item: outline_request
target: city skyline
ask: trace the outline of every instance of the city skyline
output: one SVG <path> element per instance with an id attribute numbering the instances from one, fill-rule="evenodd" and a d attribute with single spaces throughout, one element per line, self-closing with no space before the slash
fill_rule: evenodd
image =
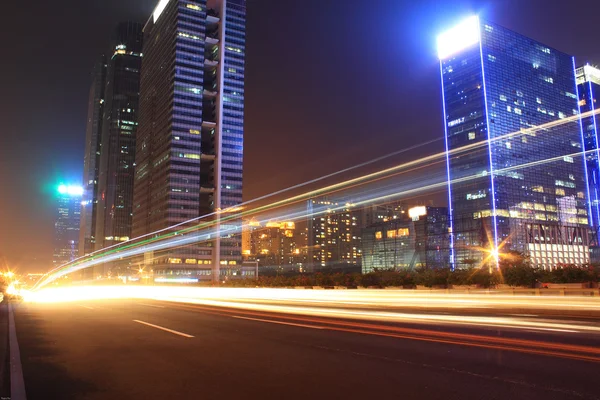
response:
<path id="1" fill-rule="evenodd" d="M 34 0 L 6 5 L 0 108 L 0 356 L 6 361 L 0 379 L 0 399 L 75 399 L 366 399 L 593 399 L 599 394 L 592 370 L 600 361 L 600 108 L 600 50 L 592 33 L 600 7 L 598 0 L 583 0 L 574 5 L 566 0 L 360 0 L 65 0 L 57 4 Z"/>
<path id="2" fill-rule="evenodd" d="M 251 198 L 263 193 L 272 191 L 306 179 L 306 178 L 320 175 L 314 161 L 308 161 L 297 158 L 290 165 L 289 171 L 278 171 L 267 178 L 263 176 L 265 168 L 261 166 L 261 158 L 266 158 L 264 154 L 273 154 L 273 152 L 259 149 L 260 142 L 268 138 L 272 139 L 272 147 L 279 149 L 278 153 L 286 153 L 286 145 L 301 146 L 305 139 L 300 139 L 299 135 L 295 139 L 293 133 L 299 129 L 305 131 L 302 126 L 295 128 L 293 123 L 287 122 L 287 118 L 283 121 L 276 121 L 267 123 L 268 128 L 263 134 L 265 121 L 261 121 L 261 116 L 264 112 L 261 106 L 264 102 L 257 101 L 259 83 L 261 75 L 267 74 L 258 70 L 264 66 L 260 63 L 253 65 L 249 61 L 249 96 L 255 95 L 255 105 L 248 106 L 248 129 L 252 134 L 253 139 L 249 140 L 246 146 L 246 150 L 250 154 L 249 147 L 254 155 L 249 156 L 247 167 L 250 171 L 247 175 L 250 189 L 247 199 Z M 48 263 L 48 244 L 50 240 L 48 224 L 40 223 L 44 221 L 48 222 L 48 202 L 43 199 L 42 192 L 49 196 L 48 189 L 39 189 L 44 185 L 50 188 L 61 176 L 71 175 L 76 178 L 81 175 L 81 169 L 74 171 L 73 165 L 76 160 L 80 166 L 82 152 L 68 150 L 60 160 L 50 161 L 47 155 L 42 154 L 39 158 L 41 162 L 35 166 L 26 166 L 36 178 L 33 182 L 26 184 L 15 182 L 13 178 L 3 173 L 2 179 L 10 184 L 14 183 L 15 187 L 22 188 L 23 192 L 28 194 L 27 201 L 39 206 L 31 208 L 41 217 L 36 219 L 36 233 L 29 235 L 29 239 L 41 245 L 35 246 L 36 250 L 25 258 L 19 256 L 19 244 L 15 242 L 16 246 L 8 245 L 13 239 L 6 238 L 1 241 L 3 244 L 0 252 L 11 263 L 18 265 L 29 266 L 35 269 L 43 269 Z M 389 17 L 390 21 L 386 20 L 389 25 L 385 25 L 386 32 L 376 31 L 377 34 L 387 33 L 385 43 L 393 45 L 394 51 L 388 62 L 397 69 L 402 65 L 402 58 L 394 59 L 399 56 L 398 52 L 402 51 L 400 44 L 401 40 L 395 37 L 405 38 L 404 44 L 409 44 L 409 48 L 406 52 L 407 56 L 415 53 L 414 47 L 418 47 L 421 54 L 416 64 L 426 68 L 416 73 L 417 81 L 423 85 L 425 98 L 433 101 L 428 104 L 441 103 L 437 87 L 424 84 L 427 79 L 436 79 L 434 62 L 435 58 L 433 42 L 433 37 L 444 28 L 450 26 L 462 16 L 468 14 L 474 9 L 480 9 L 485 7 L 462 4 L 463 8 L 460 13 L 454 12 L 455 17 L 444 19 L 439 15 L 432 15 L 432 23 L 424 24 L 420 26 L 405 24 L 406 28 L 400 32 L 393 30 L 391 18 L 399 18 L 397 14 L 393 14 Z M 592 43 L 587 43 L 583 40 L 579 41 L 569 40 L 563 33 L 561 38 L 548 30 L 544 30 L 533 26 L 525 26 L 524 22 L 527 17 L 527 13 L 517 18 L 521 20 L 522 27 L 514 26 L 520 22 L 508 18 L 508 10 L 503 17 L 501 12 L 490 17 L 493 21 L 518 31 L 523 34 L 532 36 L 536 39 L 550 44 L 564 51 L 576 54 L 581 62 L 588 61 L 592 63 L 597 62 L 597 56 L 593 56 Z M 407 88 L 400 81 L 392 81 L 397 85 L 390 85 L 390 88 L 382 90 L 384 94 L 382 103 L 375 103 L 381 110 L 376 114 L 380 119 L 387 120 L 388 128 L 378 130 L 382 132 L 380 138 L 382 140 L 387 137 L 396 142 L 393 148 L 401 148 L 406 146 L 403 142 L 412 144 L 416 143 L 409 133 L 405 133 L 394 139 L 390 134 L 392 125 L 387 114 L 392 114 L 390 105 L 402 100 L 402 95 Z M 316 119 L 324 123 L 313 133 L 307 133 L 311 135 L 316 135 L 325 138 L 326 142 L 339 140 L 340 136 L 334 124 L 330 125 L 330 123 L 342 121 L 344 113 L 334 109 L 325 109 L 315 114 Z M 80 108 L 78 120 L 82 121 L 86 118 L 80 111 L 86 107 L 84 98 L 80 94 L 86 91 L 90 84 L 89 75 L 93 61 L 89 55 L 86 60 L 77 61 L 77 68 L 87 71 L 85 75 L 86 81 L 84 85 L 74 91 L 79 93 L 76 107 L 69 107 L 69 114 L 63 114 L 62 123 L 70 125 L 67 121 L 74 117 L 72 110 Z M 82 149 L 83 143 L 83 122 L 79 122 L 77 129 L 64 129 L 62 135 L 53 135 L 53 145 L 44 148 L 44 150 L 57 146 L 68 149 L 74 146 Z M 359 152 L 355 142 L 356 136 L 356 130 L 354 135 L 350 135 L 347 143 L 340 142 L 342 147 L 350 154 L 357 154 L 368 159 L 369 155 L 381 154 L 381 147 L 377 148 L 372 147 L 363 152 Z M 431 118 L 431 122 L 427 123 L 425 130 L 431 138 L 440 137 L 441 133 L 440 128 L 441 124 L 433 120 L 441 121 L 438 110 L 434 110 L 432 105 L 432 114 L 436 118 Z M 324 160 L 323 169 L 327 171 L 339 169 L 348 165 L 347 157 L 333 156 Z M 249 38 L 249 48 L 256 47 L 255 57 L 267 57 L 266 49 L 270 42 L 266 39 L 254 42 Z M 285 82 L 284 76 L 289 76 L 291 65 L 287 65 L 280 71 L 266 70 L 273 73 L 274 81 L 278 83 Z M 19 151 L 12 151 L 2 161 L 2 171 L 9 171 L 16 161 L 12 154 L 19 154 Z M 283 135 L 279 138 L 268 132 L 281 131 L 277 128 L 285 126 L 290 133 L 291 144 L 282 139 L 289 136 Z M 264 10 L 259 3 L 254 12 L 264 12 L 279 13 L 291 6 L 279 5 L 270 10 Z M 24 236 L 23 231 L 24 227 L 17 227 L 12 236 L 17 241 L 23 241 Z M 416 40 L 409 33 L 416 34 L 417 30 L 422 32 L 426 28 L 431 37 L 425 35 L 422 41 Z M 17 123 L 9 118 L 9 130 L 19 130 L 22 122 Z M 431 11 L 426 5 L 422 5 L 422 9 L 412 9 L 413 13 L 424 16 L 425 11 Z M 14 225 L 12 216 L 2 213 L 1 218 L 7 224 Z M 153 2 L 146 2 L 144 12 L 138 14 L 148 14 L 150 9 L 154 6 Z M 268 93 L 275 93 L 271 83 L 262 81 L 263 87 L 269 89 Z M 305 90 L 300 89 L 297 97 L 302 98 L 303 95 L 310 93 L 310 84 Z M 332 48 L 333 43 L 342 43 L 340 37 L 334 35 L 328 48 Z M 347 57 L 354 57 L 352 52 L 342 53 L 337 60 L 343 60 Z M 35 131 L 43 132 L 48 130 L 52 131 L 56 125 L 56 121 L 45 129 L 35 129 Z M 341 77 L 338 83 L 330 83 L 337 86 L 344 88 L 345 77 Z M 264 29 L 264 27 L 258 27 L 250 21 L 249 31 Z M 22 144 L 11 145 L 7 144 L 3 149 L 19 149 Z M 336 57 L 330 58 L 325 57 L 322 62 L 332 62 L 336 66 Z M 374 56 L 383 57 L 382 49 L 375 49 Z M 109 35 L 110 29 L 106 28 L 104 32 L 102 42 L 106 42 L 105 38 Z M 358 16 L 348 14 L 343 21 L 350 21 Z M 292 114 L 292 121 L 301 119 L 301 114 Z M 342 22 L 339 33 L 349 32 Z M 15 203 L 10 199 L 6 197 L 3 201 L 10 206 Z M 136 13 L 131 10 L 123 10 L 127 17 Z M 526 12 L 528 8 L 534 9 L 535 2 L 524 6 Z M 390 3 L 382 2 L 378 7 L 389 7 Z M 325 7 L 322 11 L 324 15 L 333 11 Z M 366 17 L 371 17 L 374 11 L 366 10 Z M 574 25 L 570 31 L 576 36 L 577 29 Z M 411 126 L 401 127 L 402 130 L 410 132 Z M 430 46 L 429 51 L 423 51 L 423 44 Z M 283 33 L 294 36 L 293 32 L 285 31 Z M 420 106 L 424 107 L 425 101 L 419 101 Z M 344 65 L 337 65 L 337 69 L 344 68 Z M 31 128 L 27 128 L 23 132 L 31 132 Z M 58 166 L 54 169 L 50 166 L 54 163 Z M 339 131 L 348 131 L 342 126 Z M 550 18 L 559 18 L 555 15 L 550 15 Z M 310 73 L 308 77 L 314 77 L 314 73 Z M 390 78 L 391 74 L 385 74 L 385 77 Z M 279 107 L 275 107 L 274 110 L 283 110 Z M 38 258 L 37 264 L 32 258 Z M 412 122 L 414 127 L 420 126 Z M 31 226 L 29 222 L 23 226 Z M 302 84 L 308 83 L 301 79 Z M 323 103 L 316 102 L 320 107 Z M 322 158 L 326 153 L 320 153 Z M 119 20 L 126 19 L 120 16 Z M 253 56 L 250 50 L 249 57 Z M 59 82 L 64 83 L 64 81 L 58 79 Z M 267 105 L 271 101 L 267 99 Z M 310 110 L 315 111 L 314 106 Z M 74 141 L 80 144 L 74 145 Z M 325 72 L 331 70 L 326 68 Z M 317 30 L 314 34 L 319 34 Z M 545 35 L 549 38 L 541 37 Z M 345 104 L 342 100 L 340 104 Z M 51 176 L 46 171 L 50 171 Z M 47 228 L 42 227 L 38 226 L 43 225 Z M 7 243 L 6 248 L 3 243 Z M 81 64 L 85 61 L 86 65 Z M 324 132 L 328 134 L 323 136 Z"/>

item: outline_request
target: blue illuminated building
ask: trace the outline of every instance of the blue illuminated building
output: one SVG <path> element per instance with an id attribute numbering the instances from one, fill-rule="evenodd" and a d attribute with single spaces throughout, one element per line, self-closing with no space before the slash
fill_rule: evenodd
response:
<path id="1" fill-rule="evenodd" d="M 204 216 L 206 220 L 216 219 L 233 209 L 242 202 L 245 53 L 245 0 L 160 0 L 144 28 L 144 41 L 140 88 L 139 119 L 136 142 L 136 163 L 133 194 L 133 223 L 132 236 L 136 237 Z M 217 280 L 236 275 L 241 264 L 241 238 L 228 237 L 204 244 L 145 255 L 145 263 L 150 263 L 157 282 L 190 282 L 212 279 Z M 216 224 L 221 232 L 241 231 L 241 221 L 228 221 L 227 224 Z"/>
<path id="2" fill-rule="evenodd" d="M 578 92 L 575 78 L 573 57 L 492 23 L 471 17 L 438 37 L 438 50 L 441 68 L 447 153 L 448 186 L 451 222 L 451 264 L 458 268 L 485 264 L 496 267 L 499 257 L 511 250 L 529 256 L 534 265 L 549 269 L 561 264 L 583 264 L 589 262 L 589 242 L 587 172 L 582 154 L 582 134 L 578 106 Z"/>
<path id="3" fill-rule="evenodd" d="M 586 160 L 591 208 L 591 216 L 590 220 L 593 230 L 595 245 L 598 245 L 598 231 L 600 227 L 600 167 L 599 160 L 598 127 L 600 122 L 595 114 L 597 106 L 597 94 L 600 89 L 600 69 L 589 65 L 586 65 L 576 70 L 576 77 L 578 86 L 583 130 L 584 142 L 586 153 Z"/>

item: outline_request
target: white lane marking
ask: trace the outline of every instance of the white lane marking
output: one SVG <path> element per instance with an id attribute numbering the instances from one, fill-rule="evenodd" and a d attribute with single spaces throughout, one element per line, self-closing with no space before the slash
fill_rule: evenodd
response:
<path id="1" fill-rule="evenodd" d="M 143 303 L 136 303 L 136 304 L 149 307 L 162 308 L 166 308 L 163 306 L 155 305 L 151 304 Z"/>
<path id="2" fill-rule="evenodd" d="M 15 326 L 13 305 L 10 303 L 8 308 L 9 314 L 9 345 L 10 367 L 10 374 L 11 398 L 14 400 L 26 400 L 26 393 L 23 376 L 21 360 L 19 347 L 17 339 L 16 326 Z"/>
<path id="3" fill-rule="evenodd" d="M 326 329 L 323 327 L 310 325 L 291 323 L 277 321 L 261 319 L 244 317 L 238 316 L 232 316 L 232 318 L 242 319 L 255 321 L 271 323 L 278 324 L 294 326 L 308 328 L 317 329 L 321 329 L 319 330 Z"/>
<path id="4" fill-rule="evenodd" d="M 187 334 L 174 330 L 163 327 L 146 322 L 138 320 L 133 320 L 134 322 L 149 326 L 158 329 L 174 334 L 188 338 L 192 338 L 195 336 Z"/>
<path id="5" fill-rule="evenodd" d="M 94 310 L 94 308 L 87 306 L 83 305 L 79 305 L 79 306 L 90 310 Z"/>

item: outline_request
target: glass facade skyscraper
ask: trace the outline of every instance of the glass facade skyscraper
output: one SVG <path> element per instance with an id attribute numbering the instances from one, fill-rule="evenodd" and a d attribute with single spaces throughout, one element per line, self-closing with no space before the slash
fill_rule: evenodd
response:
<path id="1" fill-rule="evenodd" d="M 131 235 L 136 133 L 138 122 L 139 87 L 142 52 L 142 24 L 133 22 L 123 22 L 118 25 L 112 47 L 113 53 L 108 61 L 105 96 L 98 183 L 98 202 L 95 240 L 95 249 L 98 250 L 128 240 Z"/>
<path id="2" fill-rule="evenodd" d="M 444 101 L 444 118 L 446 134 L 448 182 L 451 224 L 451 263 L 457 268 L 482 264 L 495 265 L 499 252 L 517 251 L 529 256 L 534 265 L 550 269 L 559 264 L 582 264 L 589 262 L 588 215 L 586 172 L 582 155 L 582 133 L 579 118 L 577 87 L 575 81 L 573 57 L 497 25 L 472 17 L 438 37 L 438 45 Z"/>
<path id="3" fill-rule="evenodd" d="M 591 216 L 590 221 L 592 228 L 594 245 L 598 247 L 598 231 L 600 228 L 600 174 L 598 129 L 600 121 L 595 113 L 597 109 L 597 94 L 600 90 L 600 69 L 589 65 L 586 65 L 576 70 L 576 77 L 578 86 L 580 105 L 580 109 L 583 117 L 582 123 L 586 156 L 587 174 L 590 199 Z"/>
<path id="4" fill-rule="evenodd" d="M 245 0 L 160 0 L 144 30 L 144 45 L 140 94 L 139 128 L 137 137 L 133 219 L 133 237 L 138 236 L 206 215 L 216 219 L 223 211 L 242 203 L 245 40 Z M 230 266 L 241 264 L 241 239 L 227 236 L 209 243 L 147 255 L 145 259 L 152 259 L 155 276 L 167 275 L 187 281 L 211 278 L 217 280 L 231 271 Z M 241 221 L 218 225 L 222 232 L 231 232 L 231 228 L 241 228 Z"/>

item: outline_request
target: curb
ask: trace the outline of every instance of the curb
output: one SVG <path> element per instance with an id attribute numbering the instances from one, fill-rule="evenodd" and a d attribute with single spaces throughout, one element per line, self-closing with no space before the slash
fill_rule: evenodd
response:
<path id="1" fill-rule="evenodd" d="M 9 326 L 9 343 L 10 365 L 10 374 L 11 400 L 26 400 L 26 395 L 21 362 L 20 352 L 17 339 L 16 328 L 14 318 L 14 312 L 12 303 L 8 303 L 9 318 L 8 322 Z"/>

